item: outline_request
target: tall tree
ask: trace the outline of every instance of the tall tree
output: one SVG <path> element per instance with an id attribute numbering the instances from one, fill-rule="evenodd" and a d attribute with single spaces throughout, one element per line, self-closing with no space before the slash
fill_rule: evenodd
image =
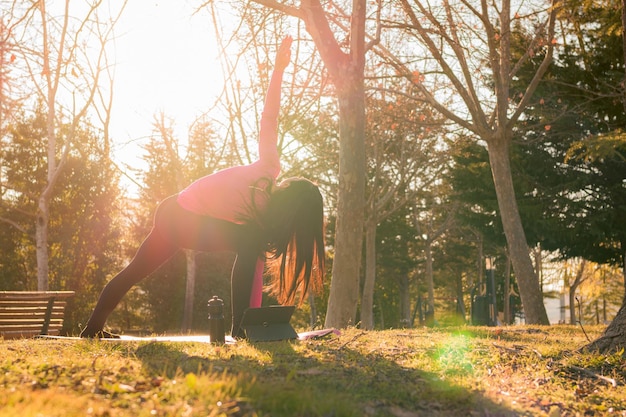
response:
<path id="1" fill-rule="evenodd" d="M 17 21 L 10 36 L 23 41 L 14 43 L 20 46 L 15 55 L 24 62 L 26 85 L 22 87 L 32 93 L 36 100 L 45 105 L 46 117 L 46 147 L 47 173 L 45 179 L 38 185 L 35 226 L 38 290 L 47 290 L 49 285 L 49 233 L 50 205 L 53 197 L 58 190 L 59 179 L 66 168 L 71 150 L 79 146 L 79 127 L 94 109 L 100 106 L 101 114 L 110 113 L 111 100 L 96 101 L 101 91 L 101 77 L 109 75 L 106 45 L 113 35 L 113 29 L 125 3 L 120 4 L 117 15 L 105 11 L 101 2 L 75 8 L 70 8 L 70 1 L 66 0 L 61 6 L 44 1 L 37 2 L 18 11 L 17 3 L 13 3 L 10 15 Z M 68 124 L 70 128 L 61 135 L 62 124 Z M 86 45 L 96 45 L 95 55 Z M 107 126 L 103 126 L 103 131 L 108 131 Z M 48 5 L 54 9 L 48 11 Z"/>
<path id="2" fill-rule="evenodd" d="M 376 275 L 376 265 L 377 229 L 380 222 L 402 209 L 413 204 L 419 195 L 425 195 L 431 188 L 431 184 L 440 179 L 445 167 L 440 137 L 439 124 L 425 106 L 417 106 L 413 100 L 407 99 L 405 95 L 388 93 L 383 90 L 382 94 L 372 95 L 367 102 L 368 109 L 366 141 L 368 149 L 368 181 L 366 193 L 365 244 L 365 269 L 360 309 L 360 326 L 365 329 L 374 329 L 373 305 Z"/>
<path id="3" fill-rule="evenodd" d="M 526 190 L 538 203 L 535 207 L 535 233 L 546 249 L 558 249 L 564 258 L 581 258 L 601 264 L 608 264 L 621 267 L 626 284 L 626 227 L 622 220 L 626 214 L 625 209 L 626 143 L 624 136 L 626 121 L 624 110 L 624 28 L 617 8 L 624 7 L 613 2 L 581 2 L 572 2 L 564 12 L 563 51 L 549 70 L 545 81 L 539 84 L 537 94 L 540 99 L 526 110 L 526 118 L 522 121 L 524 145 L 517 148 L 518 169 L 533 187 Z M 623 329 L 626 321 L 626 312 L 622 308 L 603 336 L 590 346 L 603 350 L 620 349 L 626 339 Z M 528 73 L 541 63 L 528 61 L 530 68 L 520 70 L 520 83 L 530 78 Z"/>
<path id="4" fill-rule="evenodd" d="M 376 41 L 365 43 L 367 4 L 365 0 L 353 0 L 349 12 L 344 11 L 334 4 L 323 5 L 319 0 L 304 0 L 297 6 L 272 0 L 251 0 L 252 2 L 300 20 L 304 24 L 320 55 L 335 87 L 339 109 L 339 173 L 337 197 L 337 213 L 335 239 L 335 247 L 330 294 L 325 325 L 329 327 L 343 327 L 355 323 L 358 301 L 365 200 L 365 104 L 364 81 L 365 54 Z M 342 26 L 337 24 L 337 20 L 342 21 L 348 29 L 341 34 L 333 32 Z"/>
<path id="5" fill-rule="evenodd" d="M 443 115 L 486 143 L 503 227 L 523 302 L 526 322 L 536 324 L 549 324 L 538 280 L 533 268 L 514 189 L 510 158 L 511 146 L 517 121 L 533 98 L 533 94 L 551 62 L 556 41 L 554 37 L 558 3 L 554 2 L 544 12 L 537 10 L 520 10 L 514 14 L 510 0 L 503 0 L 497 5 L 482 1 L 477 4 L 470 1 L 444 1 L 437 7 L 420 1 L 401 0 L 400 4 L 405 17 L 404 27 L 407 34 L 420 42 L 433 58 L 424 61 L 419 69 L 415 64 L 394 60 L 395 64 L 404 76 L 414 84 L 429 103 Z M 513 25 L 522 20 L 534 28 L 534 36 L 525 53 L 515 62 L 512 55 L 511 40 Z M 521 66 L 530 56 L 542 55 L 543 60 L 524 90 L 512 100 L 511 84 Z M 443 80 L 448 82 L 446 90 L 441 89 Z"/>
<path id="6" fill-rule="evenodd" d="M 435 304 L 435 290 L 433 264 L 433 251 L 436 244 L 454 225 L 456 208 L 454 203 L 449 202 L 446 196 L 449 195 L 449 191 L 441 194 L 441 188 L 445 188 L 445 186 L 434 186 L 435 190 L 439 189 L 440 193 L 434 191 L 429 195 L 421 200 L 420 203 L 427 202 L 423 207 L 419 207 L 417 202 L 412 212 L 413 216 L 413 225 L 415 229 L 416 236 L 423 240 L 424 246 L 425 274 L 424 273 L 427 286 L 427 310 L 429 314 L 429 320 L 434 324 Z"/>
<path id="7" fill-rule="evenodd" d="M 571 217 L 579 216 L 571 230 L 575 233 L 584 233 L 587 239 L 581 239 L 568 247 L 568 252 L 573 256 L 579 255 L 596 262 L 618 266 L 622 269 L 622 280 L 626 286 L 626 228 L 623 219 L 626 214 L 626 185 L 624 181 L 626 174 L 626 119 L 624 111 L 626 107 L 625 79 L 626 39 L 625 5 L 612 2 L 582 2 L 571 9 L 569 17 L 575 41 L 572 47 L 579 59 L 566 61 L 570 68 L 578 69 L 580 80 L 576 83 L 567 80 L 563 83 L 584 100 L 574 110 L 577 117 L 577 126 L 582 131 L 571 148 L 567 160 L 588 180 L 577 196 L 572 193 L 569 206 L 574 209 Z M 605 353 L 617 351 L 626 347 L 626 295 L 617 314 L 601 336 L 585 347 Z M 573 71 L 560 71 L 558 75 L 570 75 Z M 614 12 L 621 7 L 621 13 Z"/>
<path id="8" fill-rule="evenodd" d="M 534 235 L 538 236 L 545 248 L 559 250 L 565 258 L 582 257 L 593 262 L 622 264 L 623 248 L 626 237 L 626 227 L 618 219 L 624 216 L 624 191 L 623 179 L 626 174 L 623 134 L 626 118 L 622 107 L 624 74 L 620 69 L 623 65 L 623 49 L 621 37 L 621 21 L 614 10 L 608 11 L 612 3 L 582 2 L 573 4 L 567 9 L 563 51 L 549 70 L 545 81 L 538 86 L 539 101 L 527 109 L 522 129 L 525 133 L 515 151 L 516 167 L 524 180 L 519 182 L 527 196 L 534 195 L 537 202 L 530 215 L 536 217 Z M 520 82 L 524 83 L 538 63 L 530 60 L 529 69 L 520 71 Z"/>
<path id="9" fill-rule="evenodd" d="M 373 297 L 375 302 L 372 308 L 372 314 L 376 318 L 375 323 L 377 328 L 405 327 L 413 327 L 413 318 L 411 305 L 413 300 L 418 299 L 419 286 L 416 279 L 421 275 L 423 260 L 419 255 L 416 247 L 421 247 L 419 240 L 415 238 L 414 230 L 410 222 L 410 206 L 406 205 L 381 221 L 376 233 L 377 253 L 375 291 Z"/>

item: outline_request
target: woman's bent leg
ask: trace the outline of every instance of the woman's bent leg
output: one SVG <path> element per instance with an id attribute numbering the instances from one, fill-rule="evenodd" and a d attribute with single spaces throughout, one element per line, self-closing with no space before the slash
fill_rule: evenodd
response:
<path id="1" fill-rule="evenodd" d="M 92 337 L 101 332 L 107 319 L 110 314 L 130 288 L 153 272 L 169 259 L 181 248 L 205 251 L 234 250 L 236 241 L 242 240 L 241 234 L 241 227 L 228 222 L 194 214 L 186 211 L 179 206 L 176 200 L 176 196 L 172 196 L 162 202 L 156 210 L 153 229 L 138 250 L 130 264 L 115 276 L 103 289 L 96 306 L 81 336 Z"/>
<path id="2" fill-rule="evenodd" d="M 102 331 L 107 318 L 130 288 L 146 277 L 173 256 L 179 248 L 171 242 L 161 236 L 158 230 L 153 229 L 138 250 L 135 256 L 127 267 L 117 274 L 104 288 L 100 296 L 96 306 L 85 328 L 81 333 L 81 337 L 93 337 Z"/>

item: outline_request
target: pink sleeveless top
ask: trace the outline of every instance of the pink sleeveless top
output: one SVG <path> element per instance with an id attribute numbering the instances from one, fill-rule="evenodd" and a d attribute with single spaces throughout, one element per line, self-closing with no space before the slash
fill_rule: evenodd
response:
<path id="1" fill-rule="evenodd" d="M 267 199 L 266 188 L 273 184 L 280 171 L 280 165 L 277 151 L 274 146 L 273 152 L 269 151 L 265 154 L 261 152 L 260 159 L 249 165 L 232 167 L 201 178 L 194 182 L 178 194 L 177 201 L 181 207 L 191 212 L 235 223 L 242 223 L 244 219 L 250 218 L 250 210 L 252 206 L 262 211 Z"/>

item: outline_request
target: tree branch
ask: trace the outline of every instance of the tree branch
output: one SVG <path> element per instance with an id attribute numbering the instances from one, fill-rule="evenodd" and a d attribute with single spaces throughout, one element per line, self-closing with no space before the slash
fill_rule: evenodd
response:
<path id="1" fill-rule="evenodd" d="M 403 9 L 409 18 L 413 27 L 417 32 L 427 48 L 437 62 L 448 79 L 452 82 L 456 91 L 461 97 L 472 117 L 474 124 L 459 117 L 442 105 L 419 83 L 415 84 L 425 96 L 428 97 L 430 104 L 447 117 L 453 120 L 469 130 L 482 136 L 489 131 L 489 127 L 486 125 L 484 116 L 480 107 L 480 102 L 474 97 L 469 92 L 449 65 L 442 53 L 441 48 L 437 46 L 426 28 L 425 29 L 406 0 L 401 0 Z M 419 1 L 416 1 L 417 6 L 421 13 L 437 25 L 436 20 L 432 14 L 421 5 Z M 440 31 L 439 35 L 449 44 L 453 41 Z"/>
<path id="2" fill-rule="evenodd" d="M 29 235 L 27 230 L 23 227 L 17 223 L 9 219 L 2 217 L 0 217 L 0 222 L 2 222 L 10 225 L 22 233 L 26 236 L 28 236 L 32 238 L 33 237 Z"/>
<path id="3" fill-rule="evenodd" d="M 382 0 L 377 0 L 376 19 L 376 27 L 375 36 L 366 44 L 365 49 L 366 52 L 371 50 L 375 46 L 379 44 L 381 39 L 382 24 L 381 23 Z"/>
<path id="4" fill-rule="evenodd" d="M 256 3 L 274 10 L 279 11 L 290 16 L 298 18 L 304 21 L 305 15 L 301 9 L 281 3 L 275 0 L 252 0 Z"/>
<path id="5" fill-rule="evenodd" d="M 553 44 L 555 29 L 556 18 L 558 7 L 557 7 L 559 0 L 552 0 L 552 4 L 549 19 L 547 39 L 547 52 L 540 66 L 523 94 L 522 98 L 518 104 L 517 109 L 509 120 L 510 127 L 511 126 L 516 123 L 528 104 L 540 81 L 551 63 L 553 54 L 554 46 Z"/>

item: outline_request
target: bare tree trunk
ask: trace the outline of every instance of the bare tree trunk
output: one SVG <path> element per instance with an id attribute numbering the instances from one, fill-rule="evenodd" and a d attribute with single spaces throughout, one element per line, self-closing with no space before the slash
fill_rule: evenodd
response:
<path id="1" fill-rule="evenodd" d="M 568 293 L 569 300 L 570 320 L 570 324 L 574 325 L 577 323 L 576 306 L 576 293 L 575 293 L 577 286 L 571 286 Z M 581 320 L 582 322 L 582 317 Z"/>
<path id="2" fill-rule="evenodd" d="M 543 289 L 544 278 L 543 273 L 543 265 L 542 260 L 541 249 L 540 245 L 539 245 L 534 248 L 533 249 L 533 255 L 535 263 L 535 272 L 538 278 L 539 284 L 541 289 Z"/>
<path id="3" fill-rule="evenodd" d="M 401 323 L 401 327 L 413 328 L 413 321 L 411 318 L 410 287 L 409 278 L 405 273 L 398 279 L 400 294 L 400 301 Z"/>
<path id="4" fill-rule="evenodd" d="M 42 196 L 39 200 L 37 217 L 36 222 L 36 249 L 37 271 L 37 291 L 47 291 L 49 288 L 49 282 L 48 278 L 49 274 L 49 264 L 48 260 L 49 256 L 48 251 L 48 223 L 49 213 L 48 202 L 46 198 Z"/>
<path id="5" fill-rule="evenodd" d="M 366 47 L 365 40 L 365 30 L 367 1 L 363 0 L 352 0 L 350 28 L 347 34 L 349 52 L 344 52 L 336 39 L 320 0 L 301 0 L 299 8 L 274 0 L 253 0 L 254 2 L 302 20 L 314 42 L 337 90 L 339 109 L 339 164 L 335 250 L 330 291 L 325 326 L 342 328 L 355 323 L 358 302 L 365 202 L 365 108 L 364 73 Z"/>
<path id="6" fill-rule="evenodd" d="M 427 220 L 427 226 L 422 226 L 418 214 L 419 210 L 416 207 L 413 213 L 413 220 L 417 236 L 423 237 L 425 244 L 425 249 L 426 279 L 428 295 L 427 306 L 427 320 L 432 322 L 427 324 L 434 324 L 434 313 L 435 309 L 434 294 L 433 260 L 432 251 L 433 244 L 450 228 L 454 221 L 454 215 L 456 211 L 456 206 L 453 206 L 446 215 L 444 221 L 435 229 L 432 223 L 432 219 Z"/>
<path id="7" fill-rule="evenodd" d="M 358 302 L 365 205 L 365 180 L 366 166 L 365 143 L 365 100 L 364 79 L 366 0 L 353 0 L 352 5 L 350 36 L 350 51 L 348 55 L 337 56 L 337 52 L 322 44 L 331 42 L 336 43 L 328 26 L 320 24 L 317 29 L 324 29 L 325 37 L 311 33 L 337 88 L 339 107 L 339 136 L 340 140 L 339 159 L 339 172 L 337 202 L 336 249 L 325 326 L 343 328 L 355 322 Z M 321 6 L 318 0 L 303 0 L 302 4 L 308 4 L 312 11 Z M 339 65 L 331 60 L 341 58 Z M 310 26 L 307 21 L 307 29 L 311 32 Z"/>
<path id="8" fill-rule="evenodd" d="M 46 81 L 46 90 L 47 117 L 46 124 L 47 146 L 47 178 L 38 201 L 36 221 L 36 232 L 37 287 L 39 291 L 45 291 L 49 289 L 48 240 L 49 200 L 57 175 L 57 150 L 55 117 L 56 113 L 56 95 L 58 84 L 58 68 L 53 75 L 50 59 L 50 41 L 48 37 L 48 18 L 43 0 L 39 6 L 39 10 L 43 24 L 42 29 L 43 74 Z M 61 38 L 61 52 L 63 47 L 63 38 L 68 27 L 64 26 Z"/>
<path id="9" fill-rule="evenodd" d="M 101 24 L 96 12 L 101 3 L 96 3 L 84 10 L 85 14 L 80 19 L 70 15 L 70 1 L 66 0 L 64 4 L 63 13 L 57 18 L 48 14 L 45 1 L 40 1 L 32 11 L 40 15 L 41 23 L 41 48 L 36 55 L 30 74 L 30 79 L 37 87 L 39 98 L 46 106 L 47 173 L 46 182 L 41 187 L 41 193 L 38 197 L 35 229 L 38 291 L 49 289 L 49 260 L 48 239 L 50 202 L 54 195 L 54 191 L 64 170 L 70 151 L 76 140 L 77 127 L 86 115 L 89 108 L 98 107 L 94 99 L 96 92 L 100 90 L 99 80 L 107 60 L 105 46 L 112 35 L 112 30 L 121 14 L 111 15 L 105 32 L 89 32 L 96 26 Z M 57 137 L 59 122 L 67 115 L 56 112 L 59 89 L 64 89 L 76 99 L 68 130 L 64 131 L 63 144 L 59 142 Z M 84 92 L 77 89 L 71 90 L 63 83 L 69 66 L 82 64 L 91 69 L 85 77 L 77 75 L 87 88 Z M 101 33 L 95 61 L 91 55 L 94 51 L 87 52 L 82 33 Z M 111 101 L 102 103 L 102 113 L 110 117 Z M 119 14 L 124 9 L 125 1 L 120 4 Z M 41 61 L 41 69 L 34 70 Z M 104 125 L 105 132 L 108 127 L 108 120 Z M 79 62 L 78 57 L 84 58 L 85 62 Z M 54 27 L 53 31 L 49 32 L 50 27 Z M 25 56 L 34 52 L 30 50 Z M 77 104 L 80 100 L 84 102 Z"/>
<path id="10" fill-rule="evenodd" d="M 371 218 L 374 214 L 370 214 L 370 219 L 366 222 L 365 233 L 365 277 L 362 294 L 360 314 L 361 328 L 366 330 L 370 330 L 374 328 L 373 308 L 376 270 L 376 221 Z"/>
<path id="11" fill-rule="evenodd" d="M 623 303 L 616 316 L 600 337 L 582 348 L 583 350 L 596 351 L 605 354 L 619 351 L 620 350 L 626 348 L 626 303 Z"/>
<path id="12" fill-rule="evenodd" d="M 181 330 L 183 332 L 189 332 L 192 328 L 193 314 L 195 287 L 195 282 L 197 267 L 196 257 L 197 253 L 191 250 L 185 250 L 186 262 L 186 271 L 187 275 L 185 293 L 185 300 Z"/>
<path id="13" fill-rule="evenodd" d="M 340 117 L 340 143 L 339 176 L 337 202 L 337 220 L 335 246 L 336 250 L 333 265 L 331 285 L 325 326 L 342 328 L 355 323 L 358 302 L 360 269 L 363 237 L 365 173 L 364 116 L 364 89 L 362 68 L 356 74 L 352 74 L 354 80 L 339 93 Z"/>
<path id="14" fill-rule="evenodd" d="M 382 308 L 378 311 L 380 311 L 380 317 L 379 319 L 381 328 L 383 328 L 384 329 L 386 325 L 385 324 L 384 308 L 383 310 Z"/>
<path id="15" fill-rule="evenodd" d="M 549 322 L 543 301 L 541 289 L 531 261 L 529 251 L 516 200 L 512 178 L 509 153 L 510 139 L 496 137 L 488 142 L 489 150 L 489 157 L 503 228 L 510 254 L 511 260 L 519 285 L 519 290 L 527 323 L 548 325 Z"/>
<path id="16" fill-rule="evenodd" d="M 573 281 L 570 285 L 569 292 L 569 298 L 570 320 L 570 324 L 574 325 L 577 323 L 576 316 L 576 291 L 579 285 L 583 282 L 584 278 L 584 271 L 586 264 L 586 260 L 583 259 L 580 264 L 576 272 L 576 275 Z M 582 322 L 582 316 L 578 319 Z"/>
<path id="17" fill-rule="evenodd" d="M 466 310 L 464 302 L 463 283 L 463 274 L 457 274 L 456 283 L 457 313 L 458 317 L 462 319 L 464 323 L 466 319 Z"/>
<path id="18" fill-rule="evenodd" d="M 626 348 L 626 296 L 616 316 L 608 326 L 600 337 L 582 348 L 583 350 L 596 351 L 605 354 L 617 352 Z M 626 252 L 623 256 L 623 266 L 622 271 L 626 281 Z"/>
<path id="19" fill-rule="evenodd" d="M 428 298 L 427 302 L 428 310 L 427 321 L 432 319 L 433 323 L 426 323 L 429 324 L 433 324 L 434 322 L 435 303 L 434 300 L 434 283 L 433 270 L 432 247 L 432 241 L 428 238 L 426 241 L 425 253 L 426 267 L 426 280 L 427 284 Z"/>
<path id="20" fill-rule="evenodd" d="M 504 320 L 504 324 L 511 324 L 512 321 L 510 299 L 512 290 L 511 287 L 511 266 L 510 259 L 507 252 L 506 260 L 505 275 L 504 305 L 504 310 L 503 314 Z"/>

